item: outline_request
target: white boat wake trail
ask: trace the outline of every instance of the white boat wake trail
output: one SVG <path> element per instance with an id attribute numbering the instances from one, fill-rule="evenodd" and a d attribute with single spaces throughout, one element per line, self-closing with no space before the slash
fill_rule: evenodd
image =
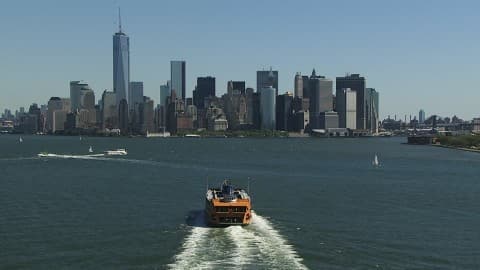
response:
<path id="1" fill-rule="evenodd" d="M 233 226 L 225 228 L 209 228 L 203 225 L 203 214 L 195 218 L 197 223 L 190 227 L 188 234 L 184 240 L 180 252 L 174 258 L 174 262 L 167 266 L 171 269 L 256 269 L 260 268 L 271 269 L 309 269 L 303 265 L 302 260 L 294 249 L 281 235 L 272 225 L 268 220 L 261 216 L 254 214 L 252 224 L 245 227 L 237 226 Z"/>

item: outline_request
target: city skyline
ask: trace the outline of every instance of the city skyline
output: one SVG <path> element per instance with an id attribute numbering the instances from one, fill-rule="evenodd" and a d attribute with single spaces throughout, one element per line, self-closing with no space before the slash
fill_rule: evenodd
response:
<path id="1" fill-rule="evenodd" d="M 237 22 L 230 24 L 230 32 L 218 25 L 224 15 L 212 16 L 198 27 L 191 23 L 200 15 L 189 18 L 190 13 L 183 14 L 179 23 L 155 23 L 156 19 L 165 22 L 171 15 L 161 13 L 156 15 L 147 9 L 153 6 L 167 11 L 176 8 L 176 3 L 150 3 L 140 7 L 121 2 L 123 26 L 131 39 L 131 70 L 130 81 L 143 81 L 145 86 L 144 93 L 158 103 L 160 85 L 166 83 L 170 76 L 170 60 L 181 59 L 187 61 L 186 82 L 186 95 L 191 98 L 197 77 L 215 76 L 218 95 L 225 94 L 229 80 L 246 80 L 246 87 L 256 87 L 256 71 L 272 67 L 279 72 L 279 95 L 288 90 L 293 92 L 296 71 L 306 75 L 315 67 L 317 73 L 330 79 L 350 73 L 358 73 L 366 78 L 368 87 L 373 87 L 382 92 L 381 119 L 387 116 L 417 115 L 419 109 L 424 109 L 427 115 L 451 116 L 455 114 L 462 118 L 469 119 L 478 116 L 473 85 L 478 83 L 473 72 L 478 65 L 475 54 L 465 55 L 478 43 L 478 39 L 470 38 L 468 29 L 478 21 L 470 9 L 479 4 L 473 3 L 459 7 L 451 7 L 453 12 L 446 14 L 441 4 L 413 3 L 409 9 L 403 8 L 392 18 L 386 21 L 386 26 L 393 26 L 388 35 L 385 31 L 389 27 L 372 25 L 389 14 L 385 4 L 367 0 L 369 9 L 362 9 L 364 13 L 360 18 L 366 19 L 356 31 L 346 31 L 358 41 L 359 33 L 371 33 L 377 31 L 379 35 L 371 37 L 370 49 L 346 44 L 334 49 L 338 42 L 346 40 L 333 31 L 355 25 L 338 19 L 331 25 L 334 30 L 317 30 L 329 33 L 327 43 L 293 43 L 287 36 L 293 33 L 307 41 L 319 41 L 309 35 L 315 35 L 307 26 L 314 21 L 311 13 L 306 11 L 304 18 L 294 15 L 297 22 L 281 31 L 271 30 L 270 37 L 260 35 L 264 31 L 252 27 L 260 20 L 248 17 L 242 20 L 252 20 L 244 26 Z M 33 3 L 20 15 L 20 5 L 10 4 L 0 11 L 0 22 L 2 26 L 11 25 L 15 28 L 3 31 L 7 40 L 0 55 L 4 60 L 0 72 L 4 75 L 0 109 L 26 107 L 31 103 L 46 104 L 51 96 L 68 97 L 69 81 L 84 80 L 94 90 L 97 102 L 104 89 L 112 90 L 112 71 L 111 36 L 117 28 L 115 20 L 117 9 L 113 4 L 99 4 L 98 9 L 94 2 L 87 1 L 83 4 L 60 4 L 56 8 L 52 0 L 41 4 Z M 417 33 L 407 33 L 408 25 L 402 18 L 409 14 L 425 28 Z M 225 8 L 225 4 L 214 1 L 199 9 L 211 15 Z M 278 25 L 286 26 L 278 20 L 271 21 L 272 15 L 264 17 L 262 27 L 274 29 Z M 29 23 L 31 13 L 39 9 L 44 12 L 34 15 L 39 18 L 39 23 L 28 29 L 22 19 Z M 237 19 L 251 2 L 233 5 L 240 9 L 230 15 Z M 415 51 L 410 46 L 402 47 L 401 37 L 407 37 L 409 42 L 419 43 Z M 174 45 L 148 44 L 168 36 Z M 92 23 L 71 20 L 68 28 L 61 25 L 62 20 L 88 18 Z M 267 1 L 256 6 L 255 14 L 260 13 L 269 7 Z M 344 8 L 345 17 L 359 5 L 353 3 Z M 86 12 L 65 17 L 68 10 L 77 8 Z M 379 52 L 373 44 L 383 45 L 399 42 L 395 48 L 382 47 Z M 334 10 L 342 5 L 323 3 L 322 8 Z M 285 4 L 278 3 L 278 16 L 286 13 Z M 249 42 L 249 48 L 239 48 L 247 43 L 249 36 L 254 36 L 258 42 Z M 50 46 L 44 50 L 46 45 L 33 43 L 35 36 Z M 190 30 L 189 38 L 182 37 L 181 30 Z M 152 27 L 159 29 L 150 35 L 145 35 Z M 384 37 L 399 36 L 386 42 Z M 232 45 L 232 41 L 238 41 L 241 45 Z M 457 102 L 451 102 L 453 92 Z M 420 37 L 427 32 L 429 39 Z M 275 45 L 267 46 L 271 41 L 276 41 Z M 204 31 L 194 34 L 200 27 Z M 154 47 L 158 54 L 151 53 Z M 60 65 L 64 60 L 69 65 Z M 28 75 L 26 81 L 21 75 Z M 464 19 L 460 23 L 455 18 Z M 458 55 L 460 49 L 466 51 Z M 246 59 L 238 63 L 239 58 Z"/>

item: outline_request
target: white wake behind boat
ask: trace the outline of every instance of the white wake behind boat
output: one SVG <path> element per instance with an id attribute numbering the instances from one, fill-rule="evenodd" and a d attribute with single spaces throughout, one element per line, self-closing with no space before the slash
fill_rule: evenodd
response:
<path id="1" fill-rule="evenodd" d="M 57 157 L 58 155 L 50 153 L 44 152 L 42 152 L 36 155 L 39 157 Z"/>
<path id="2" fill-rule="evenodd" d="M 109 156 L 122 155 L 127 155 L 127 153 L 126 149 L 116 149 L 114 150 L 110 150 L 104 151 L 104 154 Z"/>

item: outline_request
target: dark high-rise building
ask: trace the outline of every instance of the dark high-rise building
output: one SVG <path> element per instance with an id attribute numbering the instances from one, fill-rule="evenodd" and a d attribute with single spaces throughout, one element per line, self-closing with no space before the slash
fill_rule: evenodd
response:
<path id="1" fill-rule="evenodd" d="M 278 71 L 274 71 L 271 69 L 268 71 L 257 71 L 257 87 L 256 91 L 259 93 L 261 89 L 265 88 L 272 87 L 275 89 L 275 95 L 278 95 Z"/>
<path id="2" fill-rule="evenodd" d="M 184 61 L 171 61 L 171 78 L 170 83 L 171 91 L 174 91 L 177 97 L 180 97 L 185 100 L 186 96 L 186 62 Z"/>
<path id="3" fill-rule="evenodd" d="M 260 129 L 261 127 L 261 119 L 260 100 L 260 93 L 258 92 L 254 93 L 253 92 L 251 96 L 252 100 L 252 115 L 253 125 L 254 129 Z"/>
<path id="4" fill-rule="evenodd" d="M 302 94 L 303 94 L 302 98 L 309 99 L 310 95 L 309 88 L 309 76 L 302 76 L 302 89 L 303 87 Z"/>
<path id="5" fill-rule="evenodd" d="M 126 99 L 122 99 L 119 104 L 118 110 L 119 114 L 118 118 L 119 120 L 119 128 L 122 134 L 128 134 L 128 104 Z"/>
<path id="6" fill-rule="evenodd" d="M 373 132 L 377 133 L 378 131 L 379 113 L 379 95 L 377 91 L 373 88 L 366 88 L 366 110 L 367 114 L 366 125 L 366 129 L 368 129 Z"/>
<path id="7" fill-rule="evenodd" d="M 320 128 L 320 113 L 332 111 L 333 107 L 332 97 L 333 93 L 333 81 L 322 76 L 317 76 L 314 68 L 312 74 L 309 79 L 308 91 L 309 95 L 309 101 L 310 122 L 311 128 L 315 129 Z"/>
<path id="8" fill-rule="evenodd" d="M 240 95 L 241 94 L 245 94 L 246 87 L 245 85 L 245 81 L 229 81 L 227 84 L 227 91 L 231 96 L 233 93 L 233 91 L 238 91 Z"/>
<path id="9" fill-rule="evenodd" d="M 276 129 L 285 131 L 290 130 L 292 129 L 293 111 L 293 96 L 292 94 L 287 92 L 286 94 L 280 95 L 276 97 Z"/>
<path id="10" fill-rule="evenodd" d="M 198 77 L 197 80 L 197 84 L 196 88 L 193 93 L 193 104 L 199 109 L 204 109 L 205 107 L 205 98 L 210 97 L 212 97 L 216 95 L 216 86 L 215 79 L 216 78 L 208 76 L 210 77 Z"/>
<path id="11" fill-rule="evenodd" d="M 41 114 L 41 110 L 36 103 L 33 103 L 29 108 L 29 115 L 32 115 L 37 119 L 36 128 L 35 132 L 42 131 L 43 131 L 43 127 L 44 123 L 43 122 L 43 118 Z"/>
<path id="12" fill-rule="evenodd" d="M 223 95 L 222 98 L 224 106 L 224 112 L 226 116 L 228 123 L 229 129 L 235 130 L 236 129 L 245 129 L 249 125 L 248 116 L 248 104 L 247 97 L 244 90 L 242 95 L 242 89 L 234 89 L 232 80 L 228 84 L 228 90 L 227 94 Z"/>
<path id="13" fill-rule="evenodd" d="M 422 124 L 425 122 L 425 112 L 422 108 L 419 112 L 419 123 Z"/>
<path id="14" fill-rule="evenodd" d="M 310 109 L 309 109 L 311 113 L 318 113 L 327 111 L 331 111 L 333 108 L 332 96 L 333 94 L 333 83 L 331 79 L 327 79 L 323 76 L 317 76 L 314 69 L 311 76 L 309 79 L 309 89 Z"/>
<path id="15" fill-rule="evenodd" d="M 144 87 L 143 82 L 139 81 L 135 81 L 137 82 L 130 82 L 129 88 L 128 99 L 129 109 L 130 111 L 134 111 L 137 106 L 142 103 L 143 103 L 144 91 Z"/>
<path id="16" fill-rule="evenodd" d="M 154 101 L 149 98 L 144 96 L 143 98 L 143 102 L 140 104 L 139 109 L 140 126 L 141 125 L 140 131 L 142 134 L 146 134 L 150 132 L 150 133 L 154 131 Z"/>
<path id="17" fill-rule="evenodd" d="M 105 90 L 102 95 L 101 106 L 101 116 L 102 128 L 105 129 L 112 129 L 118 127 L 118 112 L 116 104 L 116 94 L 113 92 L 108 92 Z"/>
<path id="18" fill-rule="evenodd" d="M 254 99 L 256 99 L 256 93 L 255 93 L 253 88 L 246 88 L 246 95 L 245 93 L 246 99 L 247 115 L 247 119 L 246 119 L 248 127 L 251 128 L 255 128 L 256 118 L 259 115 L 255 115 L 255 103 Z"/>
<path id="19" fill-rule="evenodd" d="M 319 122 L 315 124 L 318 126 L 315 128 L 326 129 L 334 129 L 339 128 L 339 125 L 338 112 L 328 111 L 328 112 L 324 112 L 320 113 L 318 118 L 315 120 Z"/>
<path id="20" fill-rule="evenodd" d="M 346 111 L 345 106 L 345 98 L 343 90 L 344 89 L 350 88 L 350 90 L 356 92 L 356 100 L 357 98 L 356 107 L 356 112 L 357 116 L 356 123 L 356 129 L 367 129 L 367 98 L 369 98 L 366 92 L 366 80 L 358 74 L 351 74 L 344 77 L 336 77 L 336 104 L 337 112 L 341 113 Z M 345 118 L 345 116 L 339 116 L 340 120 Z"/>

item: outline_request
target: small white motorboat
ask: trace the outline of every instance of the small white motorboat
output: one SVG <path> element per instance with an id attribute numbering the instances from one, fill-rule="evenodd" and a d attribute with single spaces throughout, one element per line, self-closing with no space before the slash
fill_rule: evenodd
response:
<path id="1" fill-rule="evenodd" d="M 116 149 L 114 150 L 110 150 L 104 151 L 104 154 L 108 156 L 123 155 L 127 155 L 127 153 L 126 149 Z"/>

